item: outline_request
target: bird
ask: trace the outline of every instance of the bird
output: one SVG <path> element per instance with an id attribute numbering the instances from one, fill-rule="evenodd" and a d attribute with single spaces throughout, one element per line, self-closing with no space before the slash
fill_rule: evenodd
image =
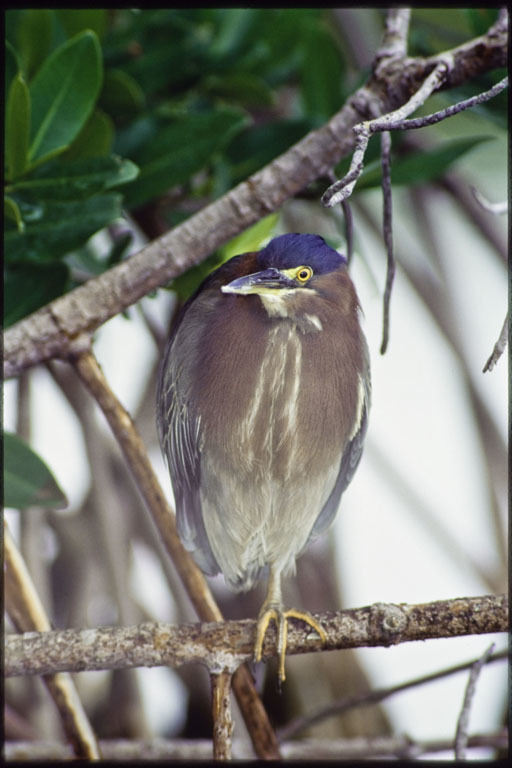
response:
<path id="1" fill-rule="evenodd" d="M 369 351 L 361 323 L 362 310 L 348 270 L 347 259 L 317 234 L 289 233 L 276 236 L 262 249 L 232 257 L 210 274 L 183 306 L 171 332 L 161 361 L 157 389 L 157 425 L 162 451 L 168 464 L 175 500 L 177 527 L 182 543 L 207 577 L 222 573 L 228 586 L 236 591 L 248 591 L 266 574 L 267 592 L 257 620 L 253 659 L 260 662 L 266 633 L 273 620 L 277 626 L 278 681 L 284 682 L 288 619 L 300 619 L 313 628 L 325 644 L 327 634 L 319 622 L 308 612 L 283 607 L 281 577 L 295 574 L 296 559 L 311 541 L 327 530 L 334 519 L 341 499 L 360 461 L 367 429 L 371 395 Z"/>

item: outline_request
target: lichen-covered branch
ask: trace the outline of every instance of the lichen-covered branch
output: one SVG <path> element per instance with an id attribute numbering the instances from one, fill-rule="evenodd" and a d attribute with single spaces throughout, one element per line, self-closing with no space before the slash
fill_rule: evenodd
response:
<path id="1" fill-rule="evenodd" d="M 144 248 L 135 256 L 61 297 L 8 329 L 4 337 L 4 375 L 8 378 L 31 366 L 56 357 L 65 358 L 87 345 L 83 337 L 91 334 L 105 321 L 137 301 L 148 292 L 167 283 L 191 266 L 201 261 L 215 249 L 265 215 L 276 210 L 287 200 L 316 179 L 328 173 L 354 146 L 353 126 L 370 116 L 377 103 L 381 115 L 393 111 L 409 100 L 439 63 L 449 58 L 451 66 L 441 88 L 452 88 L 490 70 L 507 65 L 508 15 L 502 12 L 498 20 L 486 34 L 449 51 L 427 59 L 396 56 L 383 58 L 366 85 L 359 89 L 333 118 L 320 129 L 313 131 L 279 157 L 225 195 Z M 401 25 L 407 20 L 398 16 Z"/>
<path id="2" fill-rule="evenodd" d="M 136 667 L 168 666 L 175 667 L 191 662 L 204 664 L 212 673 L 231 672 L 253 655 L 255 620 L 185 624 L 177 626 L 152 622 L 130 627 L 104 627 L 81 630 L 65 630 L 7 636 L 5 652 L 5 672 L 6 676 L 39 675 L 65 670 L 76 672 L 86 670 L 120 669 Z M 303 628 L 290 624 L 289 628 L 287 652 L 291 654 L 359 647 L 388 646 L 409 641 L 508 631 L 508 601 L 505 595 L 461 598 L 416 605 L 376 604 L 361 608 L 323 614 L 316 617 L 326 631 L 327 639 L 324 645 L 314 633 L 305 637 Z M 264 645 L 263 658 L 268 659 L 275 654 L 275 631 L 268 631 Z"/>

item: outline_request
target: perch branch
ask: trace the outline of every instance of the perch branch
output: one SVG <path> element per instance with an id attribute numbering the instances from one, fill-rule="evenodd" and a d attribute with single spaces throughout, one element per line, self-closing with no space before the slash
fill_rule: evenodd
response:
<path id="1" fill-rule="evenodd" d="M 231 672 L 253 655 L 255 620 L 183 624 L 178 626 L 152 622 L 130 627 L 102 627 L 95 629 L 55 631 L 6 636 L 5 674 L 9 676 L 46 674 L 62 670 L 77 671 L 160 666 L 174 667 L 193 662 L 205 665 L 212 673 Z M 462 598 L 415 605 L 378 603 L 371 606 L 322 614 L 316 617 L 326 632 L 327 639 L 324 645 L 314 634 L 304 636 L 303 629 L 292 624 L 289 628 L 287 652 L 293 654 L 360 647 L 388 646 L 411 641 L 508 631 L 508 603 L 506 595 Z M 262 656 L 266 660 L 275 655 L 275 629 L 267 632 Z"/>

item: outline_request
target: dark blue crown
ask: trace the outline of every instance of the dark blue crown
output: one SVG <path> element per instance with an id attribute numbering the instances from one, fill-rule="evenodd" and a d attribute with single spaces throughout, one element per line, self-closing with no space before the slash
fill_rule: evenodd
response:
<path id="1" fill-rule="evenodd" d="M 337 269 L 342 265 L 347 263 L 345 257 L 329 246 L 321 236 L 310 234 L 291 233 L 279 236 L 271 240 L 269 244 L 258 253 L 258 262 L 262 268 L 287 269 L 302 265 L 312 267 L 314 274 L 322 274 L 331 272 Z"/>

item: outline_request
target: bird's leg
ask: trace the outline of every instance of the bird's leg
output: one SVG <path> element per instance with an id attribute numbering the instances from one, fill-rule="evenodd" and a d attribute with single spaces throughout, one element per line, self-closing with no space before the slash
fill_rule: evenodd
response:
<path id="1" fill-rule="evenodd" d="M 285 658 L 287 642 L 287 619 L 292 618 L 297 618 L 310 625 L 319 635 L 324 643 L 327 638 L 326 633 L 318 622 L 308 613 L 291 609 L 284 612 L 283 608 L 281 586 L 281 571 L 271 564 L 270 567 L 267 594 L 258 617 L 257 630 L 254 652 L 254 658 L 256 662 L 261 661 L 264 638 L 271 620 L 274 619 L 277 629 L 277 650 L 279 658 L 279 681 L 283 682 L 285 678 Z"/>

